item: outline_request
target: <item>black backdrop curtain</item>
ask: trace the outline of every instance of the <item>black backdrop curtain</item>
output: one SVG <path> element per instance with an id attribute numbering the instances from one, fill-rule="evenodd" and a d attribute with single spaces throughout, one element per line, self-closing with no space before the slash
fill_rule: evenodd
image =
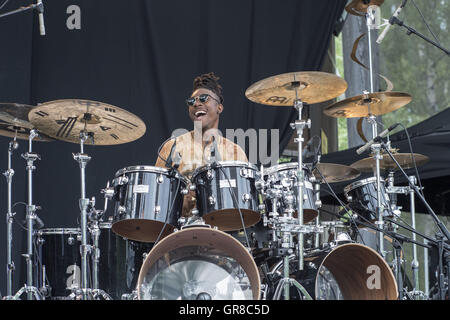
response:
<path id="1" fill-rule="evenodd" d="M 286 146 L 292 133 L 289 123 L 297 116 L 293 109 L 274 108 L 256 105 L 245 98 L 244 92 L 252 83 L 270 76 L 287 72 L 319 70 L 324 59 L 335 22 L 341 13 L 346 1 L 310 0 L 271 1 L 267 0 L 150 0 L 115 1 L 107 0 L 44 0 L 46 36 L 39 36 L 36 14 L 31 12 L 22 13 L 0 19 L 0 102 L 12 102 L 36 105 L 51 100 L 77 98 L 105 102 L 127 110 L 140 117 L 147 125 L 146 134 L 139 140 L 123 145 L 86 147 L 85 152 L 92 157 L 86 168 L 86 195 L 97 198 L 97 207 L 102 207 L 103 201 L 100 191 L 119 169 L 133 165 L 154 165 L 157 148 L 177 128 L 192 129 L 192 124 L 183 101 L 191 92 L 193 78 L 199 74 L 212 71 L 219 75 L 224 88 L 225 110 L 222 114 L 219 126 L 225 136 L 225 129 L 280 129 L 280 151 Z M 38 213 L 47 228 L 76 227 L 79 220 L 80 176 L 78 163 L 73 160 L 72 153 L 79 152 L 79 145 L 57 141 L 48 143 L 35 142 L 33 150 L 42 156 L 42 160 L 35 162 L 33 202 L 43 208 Z M 26 201 L 26 181 L 25 160 L 19 156 L 26 151 L 27 142 L 22 139 L 14 157 L 13 202 Z M 18 251 L 25 251 L 24 230 L 14 224 L 14 261 L 17 267 L 15 284 L 17 289 L 17 275 L 23 262 Z M 10 138 L 0 137 L 0 168 L 7 169 L 7 149 Z M 28 4 L 32 1 L 10 1 L 1 11 L 5 12 Z M 6 179 L 0 187 L 1 211 L 6 213 Z M 25 206 L 18 205 L 14 208 L 17 223 L 25 220 Z M 6 266 L 5 242 L 1 240 L 0 265 Z M 0 240 L 6 238 L 5 218 L 0 220 Z M 80 18 L 80 29 L 71 29 L 67 27 L 76 17 Z M 1 294 L 5 293 L 5 274 L 0 272 Z M 73 5 L 79 6 L 80 16 L 73 16 L 74 12 L 67 8 Z"/>

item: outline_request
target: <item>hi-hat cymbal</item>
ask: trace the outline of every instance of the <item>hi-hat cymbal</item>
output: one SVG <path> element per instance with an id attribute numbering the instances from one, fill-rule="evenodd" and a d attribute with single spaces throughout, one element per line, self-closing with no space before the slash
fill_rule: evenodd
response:
<path id="1" fill-rule="evenodd" d="M 56 139 L 73 143 L 80 143 L 80 134 L 83 130 L 95 138 L 93 140 L 89 139 L 84 143 L 94 145 L 113 145 L 127 143 L 136 140 L 144 135 L 146 129 L 146 125 L 140 118 L 129 112 L 118 107 L 101 102 L 78 99 L 70 99 L 66 100 L 57 100 L 44 103 L 37 106 L 29 113 L 29 120 L 40 131 Z"/>
<path id="2" fill-rule="evenodd" d="M 28 115 L 33 106 L 29 105 L 14 103 L 0 103 L 0 135 L 13 138 L 15 137 L 22 140 L 28 140 L 29 138 L 30 130 L 34 128 L 33 124 L 28 121 Z M 33 141 L 49 142 L 55 140 L 39 132 L 39 136 L 35 137 Z"/>
<path id="3" fill-rule="evenodd" d="M 345 10 L 350 14 L 360 16 L 364 16 L 366 12 L 367 14 L 368 7 L 373 5 L 380 6 L 384 3 L 384 0 L 352 0 L 345 8 Z"/>
<path id="4" fill-rule="evenodd" d="M 325 181 L 329 183 L 341 182 L 351 180 L 357 178 L 360 174 L 359 170 L 345 165 L 329 163 L 318 163 L 313 171 L 313 173 L 316 179 L 323 182 L 322 175 L 324 179 L 325 177 Z"/>
<path id="5" fill-rule="evenodd" d="M 246 97 L 252 101 L 260 104 L 272 106 L 294 106 L 294 102 L 297 98 L 308 104 L 312 104 L 327 101 L 336 98 L 345 92 L 347 88 L 347 82 L 343 79 L 334 74 L 314 71 L 307 71 L 303 72 L 295 72 L 282 74 L 270 77 L 259 81 L 250 86 L 245 93 Z"/>
<path id="6" fill-rule="evenodd" d="M 360 160 L 352 164 L 351 167 L 364 172 L 371 172 L 376 169 L 376 162 L 373 157 L 369 157 Z M 393 155 L 399 164 L 403 169 L 409 169 L 414 167 L 414 163 L 410 153 L 394 153 Z M 394 161 L 393 161 L 389 155 L 383 153 L 383 157 L 380 161 L 380 170 L 397 170 L 398 168 Z M 414 153 L 414 157 L 417 167 L 425 164 L 429 161 L 429 157 L 421 154 Z"/>
<path id="7" fill-rule="evenodd" d="M 371 115 L 379 116 L 391 112 L 400 108 L 409 103 L 413 99 L 409 94 L 400 92 L 377 92 L 375 93 L 370 93 L 348 98 L 335 103 L 325 109 L 324 113 L 329 116 L 339 118 L 356 118 L 367 117 Z"/>

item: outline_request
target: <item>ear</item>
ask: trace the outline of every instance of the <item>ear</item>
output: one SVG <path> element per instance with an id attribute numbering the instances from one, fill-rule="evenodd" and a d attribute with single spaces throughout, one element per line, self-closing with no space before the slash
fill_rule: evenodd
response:
<path id="1" fill-rule="evenodd" d="M 218 106 L 218 113 L 217 111 L 218 114 L 222 113 L 222 112 L 224 108 L 222 104 L 221 104 L 219 105 Z"/>

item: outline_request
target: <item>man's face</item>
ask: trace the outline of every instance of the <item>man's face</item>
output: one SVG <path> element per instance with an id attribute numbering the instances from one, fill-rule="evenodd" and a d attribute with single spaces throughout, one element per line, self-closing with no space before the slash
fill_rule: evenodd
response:
<path id="1" fill-rule="evenodd" d="M 191 106 L 189 106 L 189 116 L 193 122 L 197 121 L 201 121 L 203 131 L 213 128 L 218 129 L 219 116 L 223 109 L 223 105 L 219 103 L 220 100 L 214 92 L 205 88 L 199 88 L 192 93 L 191 97 L 196 98 L 195 103 Z M 204 102 L 200 101 L 199 96 L 204 95 L 204 94 L 208 95 L 207 100 Z"/>

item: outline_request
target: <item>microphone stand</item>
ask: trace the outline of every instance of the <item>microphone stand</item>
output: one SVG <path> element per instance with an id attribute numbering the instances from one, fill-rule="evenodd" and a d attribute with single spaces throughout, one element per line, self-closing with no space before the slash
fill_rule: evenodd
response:
<path id="1" fill-rule="evenodd" d="M 400 165 L 384 142 L 381 142 L 380 145 L 388 154 L 395 163 L 402 173 L 406 178 L 410 187 L 414 190 L 420 199 L 424 204 L 434 220 L 440 231 L 436 236 L 438 238 L 433 242 L 437 243 L 439 251 L 439 274 L 438 279 L 439 293 L 441 300 L 445 300 L 445 286 L 444 281 L 443 256 L 445 260 L 448 267 L 450 264 L 450 259 L 449 248 L 445 241 L 450 241 L 450 234 L 448 230 L 445 226 L 439 219 L 426 200 L 422 195 L 417 187 L 401 167 Z M 448 276 L 450 279 L 450 270 L 448 270 Z M 450 291 L 450 281 L 447 289 Z M 450 292 L 449 293 L 448 293 L 450 298 Z"/>
<path id="2" fill-rule="evenodd" d="M 433 41 L 428 38 L 411 27 L 405 25 L 403 21 L 402 21 L 396 17 L 392 17 L 389 21 L 393 24 L 396 24 L 407 29 L 407 33 L 406 33 L 409 37 L 409 35 L 414 34 L 443 51 L 446 54 L 450 56 L 450 51 L 443 47 L 439 44 L 434 41 Z"/>

